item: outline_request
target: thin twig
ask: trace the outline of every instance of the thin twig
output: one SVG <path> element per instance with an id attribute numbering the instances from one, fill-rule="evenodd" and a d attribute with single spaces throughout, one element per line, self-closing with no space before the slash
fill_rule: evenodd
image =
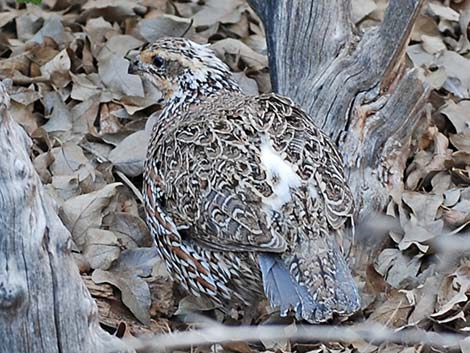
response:
<path id="1" fill-rule="evenodd" d="M 141 203 L 143 204 L 144 202 L 142 194 L 138 188 L 133 184 L 125 174 L 117 170 L 115 172 L 121 179 L 132 191 Z"/>
<path id="2" fill-rule="evenodd" d="M 263 340 L 274 340 L 283 339 L 304 340 L 326 342 L 338 342 L 351 343 L 361 341 L 372 342 L 376 345 L 388 342 L 411 346 L 419 344 L 449 349 L 458 348 L 460 344 L 466 337 L 459 334 L 430 332 L 418 329 L 409 329 L 398 331 L 392 330 L 378 324 L 363 324 L 352 326 L 335 326 L 331 325 L 305 326 L 243 326 L 233 327 L 218 325 L 203 329 L 169 334 L 135 338 L 126 342 L 132 348 L 138 350 L 142 349 L 160 351 L 206 344 L 240 341 L 252 342 Z"/>

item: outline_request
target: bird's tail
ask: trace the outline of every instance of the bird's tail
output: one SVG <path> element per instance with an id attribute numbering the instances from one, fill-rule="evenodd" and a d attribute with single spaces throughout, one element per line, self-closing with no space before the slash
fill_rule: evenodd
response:
<path id="1" fill-rule="evenodd" d="M 359 292 L 344 258 L 335 244 L 330 244 L 328 255 L 314 254 L 309 258 L 300 258 L 294 255 L 280 255 L 269 253 L 259 253 L 258 258 L 262 275 L 265 294 L 273 307 L 279 307 L 281 316 L 286 316 L 289 310 L 293 310 L 298 320 L 302 319 L 312 323 L 318 323 L 327 321 L 336 313 L 340 315 L 349 315 L 360 309 L 360 299 Z"/>

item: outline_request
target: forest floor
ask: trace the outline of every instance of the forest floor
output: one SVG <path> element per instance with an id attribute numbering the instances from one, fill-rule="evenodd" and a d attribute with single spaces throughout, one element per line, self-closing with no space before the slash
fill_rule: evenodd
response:
<path id="1" fill-rule="evenodd" d="M 119 336 L 137 336 L 148 333 L 172 332 L 190 327 L 183 314 L 214 308 L 184 295 L 174 286 L 157 255 L 144 220 L 141 191 L 143 161 L 150 127 L 158 116 L 160 93 L 146 86 L 137 76 L 128 74 L 127 53 L 161 37 L 182 35 L 200 43 L 208 43 L 230 67 L 244 91 L 250 94 L 271 91 L 264 31 L 258 18 L 244 0 L 175 1 L 163 0 L 43 0 L 41 6 L 0 2 L 0 78 L 12 78 L 12 115 L 33 138 L 33 162 L 47 190 L 57 203 L 60 217 L 72 235 L 75 256 L 83 278 L 98 304 L 102 325 Z M 377 256 L 364 259 L 365 272 L 357 275 L 363 299 L 362 311 L 344 323 L 378 323 L 393 329 L 416 327 L 437 332 L 457 332 L 465 335 L 470 332 L 470 261 L 466 259 L 470 249 L 470 238 L 467 234 L 470 214 L 470 0 L 429 1 L 417 20 L 407 51 L 408 65 L 418 67 L 433 89 L 426 111 L 424 133 L 416 137 L 401 188 L 390 192 L 390 203 L 381 218 L 383 226 L 376 227 L 377 235 L 368 233 L 369 241 L 382 244 Z M 344 352 L 348 351 L 387 352 L 422 352 L 423 344 L 406 347 L 396 343 L 366 344 L 362 341 L 345 344 L 309 342 L 294 344 L 285 340 L 267 340 L 252 348 L 245 344 L 222 346 L 225 350 L 246 353 L 257 351 Z M 360 34 L 381 22 L 387 0 L 353 0 L 353 20 Z M 224 322 L 240 324 L 240 313 L 234 313 Z M 209 345 L 193 348 L 205 352 L 221 348 Z M 211 317 L 222 321 L 221 313 L 214 311 Z M 470 348 L 462 346 L 463 352 L 470 352 Z"/>

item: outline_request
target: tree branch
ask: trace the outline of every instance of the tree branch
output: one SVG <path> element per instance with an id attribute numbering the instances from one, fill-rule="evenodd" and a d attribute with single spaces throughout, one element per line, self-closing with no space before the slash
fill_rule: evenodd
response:
<path id="1" fill-rule="evenodd" d="M 250 0 L 251 4 L 263 20 L 266 30 L 266 37 L 269 50 L 270 67 L 274 91 L 295 98 L 297 90 L 303 88 L 303 82 L 315 76 L 325 68 L 351 40 L 352 34 L 352 27 L 350 23 L 350 0 L 319 1 L 301 0 Z M 307 66 L 303 65 L 308 62 Z"/>
<path id="2" fill-rule="evenodd" d="M 368 323 L 364 325 L 348 326 L 314 325 L 308 326 L 299 325 L 294 327 L 290 326 L 246 326 L 230 327 L 218 325 L 203 329 L 155 336 L 143 337 L 129 341 L 129 345 L 137 350 L 152 351 L 156 350 L 162 351 L 208 344 L 239 341 L 257 342 L 267 340 L 280 340 L 284 339 L 299 340 L 310 342 L 339 342 L 350 343 L 359 342 L 363 340 L 374 345 L 379 345 L 386 342 L 395 343 L 409 346 L 418 345 L 423 345 L 443 348 L 447 350 L 459 348 L 466 337 L 461 334 L 428 332 L 420 329 L 412 329 L 396 331 L 375 323 Z"/>

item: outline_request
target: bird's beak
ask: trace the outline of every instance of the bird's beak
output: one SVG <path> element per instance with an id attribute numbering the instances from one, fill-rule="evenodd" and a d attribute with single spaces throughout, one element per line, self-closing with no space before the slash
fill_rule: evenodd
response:
<path id="1" fill-rule="evenodd" d="M 140 72 L 144 71 L 141 63 L 140 60 L 136 59 L 129 62 L 128 73 L 131 74 L 137 74 Z"/>
<path id="2" fill-rule="evenodd" d="M 131 74 L 137 74 L 140 72 L 146 71 L 145 68 L 141 62 L 139 58 L 139 56 L 138 51 L 133 50 L 135 51 L 130 51 L 126 54 L 125 58 L 129 61 L 128 73 Z"/>

